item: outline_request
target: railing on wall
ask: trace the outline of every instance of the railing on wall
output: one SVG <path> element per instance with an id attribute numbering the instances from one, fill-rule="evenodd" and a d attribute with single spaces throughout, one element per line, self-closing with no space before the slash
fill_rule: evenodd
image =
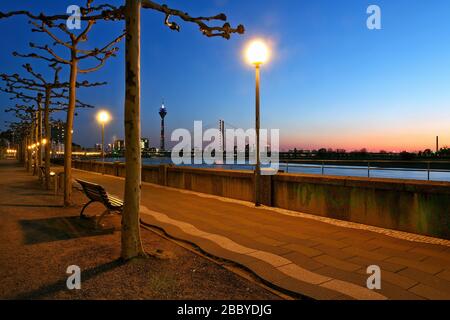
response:
<path id="1" fill-rule="evenodd" d="M 375 178 L 401 179 L 429 181 L 445 181 L 450 182 L 450 161 L 413 161 L 381 160 L 292 160 L 288 162 L 282 161 L 278 168 L 283 172 L 293 174 L 316 174 L 321 175 L 344 176 Z M 216 165 L 202 166 L 192 166 L 193 168 L 214 169 L 254 170 L 254 165 L 248 164 L 233 165 L 221 164 Z M 158 167 L 157 163 L 149 166 Z M 186 166 L 180 166 L 181 169 Z"/>
<path id="2" fill-rule="evenodd" d="M 432 180 L 431 173 L 439 173 L 447 175 L 450 182 L 450 169 L 438 168 L 433 168 L 433 165 L 450 166 L 450 162 L 438 162 L 422 161 L 418 162 L 404 161 L 388 161 L 378 160 L 374 161 L 352 160 L 308 160 L 306 161 L 284 162 L 280 165 L 280 169 L 285 171 L 287 173 L 299 173 L 294 171 L 297 169 L 316 169 L 321 175 L 325 175 L 329 174 L 334 175 L 341 175 L 332 172 L 338 170 L 346 170 L 364 173 L 369 178 L 374 177 L 374 172 L 389 172 L 406 173 L 410 172 L 415 173 L 424 173 L 426 178 L 426 179 L 411 178 L 414 180 Z M 412 179 L 406 176 L 404 177 L 393 177 L 397 178 Z M 406 167 L 409 166 L 420 166 L 423 168 L 411 167 Z M 388 167 L 389 164 L 393 167 Z"/>

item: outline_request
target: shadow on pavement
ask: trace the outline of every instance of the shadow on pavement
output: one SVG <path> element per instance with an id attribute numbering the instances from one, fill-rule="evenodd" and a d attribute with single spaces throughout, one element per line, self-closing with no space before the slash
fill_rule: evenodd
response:
<path id="1" fill-rule="evenodd" d="M 111 234 L 114 232 L 114 228 L 102 229 L 95 229 L 95 219 L 82 219 L 78 216 L 73 216 L 69 217 L 62 217 L 33 220 L 20 220 L 19 222 L 24 235 L 24 243 L 29 245 L 34 244 L 73 239 Z"/>
<path id="2" fill-rule="evenodd" d="M 65 206 L 59 205 L 52 205 L 30 204 L 12 204 L 6 203 L 8 204 L 0 204 L 0 207 L 29 207 L 34 208 L 32 207 L 41 208 L 62 208 Z"/>

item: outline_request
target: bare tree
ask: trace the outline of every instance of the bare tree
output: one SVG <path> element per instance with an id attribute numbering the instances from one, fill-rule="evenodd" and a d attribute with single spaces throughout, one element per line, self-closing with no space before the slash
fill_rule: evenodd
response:
<path id="1" fill-rule="evenodd" d="M 25 115 L 19 115 L 17 121 L 13 122 L 5 121 L 9 128 L 9 131 L 13 133 L 13 139 L 18 147 L 17 149 L 19 154 L 18 159 L 22 163 L 27 170 L 29 167 L 29 163 L 31 163 L 30 150 L 27 148 L 29 144 L 29 137 L 31 129 L 31 120 L 29 117 L 25 117 Z M 23 106 L 26 108 L 33 108 L 30 106 Z"/>
<path id="2" fill-rule="evenodd" d="M 164 24 L 172 30 L 180 31 L 180 25 L 173 21 L 171 17 L 177 17 L 186 22 L 196 24 L 204 35 L 208 37 L 219 37 L 230 40 L 232 33 L 243 34 L 245 30 L 242 24 L 233 29 L 227 21 L 227 16 L 223 14 L 207 17 L 200 16 L 198 17 L 192 16 L 185 12 L 148 0 L 125 0 L 125 5 L 117 8 L 107 5 L 99 6 L 103 11 L 99 14 L 83 8 L 81 20 L 87 20 L 90 26 L 91 20 L 113 20 L 124 19 L 126 26 L 126 48 L 125 65 L 126 69 L 125 90 L 125 142 L 127 146 L 125 153 L 126 165 L 124 208 L 122 216 L 122 248 L 121 255 L 123 259 L 128 260 L 136 257 L 145 256 L 140 237 L 139 213 L 140 209 L 141 173 L 141 153 L 139 143 L 140 137 L 140 25 L 142 8 L 157 11 L 164 15 Z M 27 11 L 17 11 L 8 13 L 0 13 L 0 18 L 16 15 L 25 15 L 33 19 L 48 23 L 52 21 L 69 19 L 68 15 L 56 15 L 52 16 L 34 15 Z M 209 26 L 210 21 L 225 21 L 221 26 Z M 88 8 L 92 1 L 88 2 Z"/>
<path id="3" fill-rule="evenodd" d="M 139 1 L 133 0 L 126 0 L 124 13 L 126 24 L 126 87 L 125 110 L 125 143 L 127 147 L 125 151 L 126 165 L 125 194 L 124 209 L 122 217 L 122 258 L 127 260 L 144 255 L 140 235 L 140 214 L 141 168 L 141 154 L 139 142 L 140 135 L 140 34 L 141 8 L 156 10 L 163 13 L 165 17 L 164 23 L 172 30 L 180 31 L 180 26 L 175 22 L 170 20 L 173 15 L 187 22 L 197 24 L 204 35 L 208 37 L 221 37 L 229 40 L 232 33 L 244 34 L 244 27 L 240 25 L 234 29 L 226 22 L 221 26 L 208 26 L 207 21 L 227 21 L 226 14 L 221 14 L 210 17 L 194 17 L 182 11 L 170 8 L 166 5 L 162 5 L 146 0 Z"/>
<path id="4" fill-rule="evenodd" d="M 28 121 L 30 124 L 30 136 L 29 134 L 30 143 L 35 145 L 37 149 L 32 160 L 29 164 L 28 171 L 33 170 L 33 176 L 38 174 L 39 157 L 41 152 L 39 140 L 43 138 L 39 134 L 40 129 L 39 124 L 41 109 L 41 103 L 43 98 L 42 93 L 28 92 L 21 91 L 8 85 L 6 88 L 0 88 L 0 92 L 4 92 L 12 95 L 11 100 L 16 99 L 26 104 L 16 104 L 15 107 L 4 110 L 7 112 L 15 112 L 15 116 L 22 121 Z"/>
<path id="5" fill-rule="evenodd" d="M 4 74 L 0 74 L 1 79 L 6 82 L 7 90 L 4 92 L 16 94 L 16 98 L 23 97 L 24 93 L 17 90 L 25 90 L 37 92 L 41 95 L 37 105 L 41 106 L 42 99 L 44 103 L 44 107 L 39 107 L 38 115 L 43 113 L 44 130 L 46 143 L 45 146 L 45 184 L 47 189 L 49 189 L 50 171 L 50 151 L 51 147 L 49 142 L 51 141 L 50 116 L 50 112 L 63 111 L 67 111 L 66 102 L 68 100 L 67 91 L 70 86 L 70 82 L 60 82 L 59 78 L 59 74 L 61 70 L 59 66 L 52 64 L 53 74 L 51 81 L 46 79 L 42 74 L 35 72 L 30 64 L 25 64 L 23 67 L 31 78 L 27 78 L 21 77 L 17 74 L 10 75 Z M 80 83 L 76 82 L 76 87 L 94 87 L 106 84 L 106 82 L 98 82 L 92 83 L 84 81 Z M 93 108 L 93 106 L 76 100 L 77 107 L 86 107 Z M 40 127 L 38 130 L 40 136 L 42 131 Z M 37 141 L 43 141 L 42 137 Z M 43 144 L 39 143 L 39 148 Z M 41 165 L 40 160 L 37 165 Z M 42 116 L 37 117 L 42 119 Z M 38 123 L 42 122 L 38 120 Z"/>
<path id="6" fill-rule="evenodd" d="M 65 134 L 64 169 L 65 176 L 64 181 L 64 205 L 68 206 L 71 204 L 72 186 L 71 158 L 72 156 L 72 138 L 73 126 L 76 102 L 76 95 L 78 74 L 84 74 L 94 72 L 103 67 L 107 59 L 116 55 L 118 49 L 115 45 L 121 41 L 125 35 L 123 34 L 119 36 L 100 48 L 86 49 L 81 49 L 80 45 L 88 40 L 88 35 L 96 22 L 96 19 L 91 19 L 87 22 L 87 26 L 77 34 L 69 30 L 65 23 L 55 24 L 55 17 L 47 17 L 43 15 L 35 16 L 28 14 L 26 15 L 35 20 L 29 21 L 34 27 L 31 31 L 47 34 L 54 42 L 52 46 L 45 45 L 41 46 L 30 42 L 31 47 L 38 50 L 44 54 L 36 53 L 25 54 L 13 53 L 17 56 L 31 58 L 35 58 L 50 62 L 52 66 L 61 65 L 66 65 L 70 67 L 69 92 L 69 101 L 67 111 Z M 107 6 L 91 7 L 92 0 L 88 0 L 86 9 L 81 10 L 84 18 L 90 13 L 101 10 Z M 54 48 L 55 46 L 64 48 L 68 50 L 68 58 L 64 58 L 57 54 Z M 83 69 L 79 67 L 79 63 L 84 60 L 96 61 L 94 65 Z M 53 28 L 57 29 L 65 34 L 70 39 L 66 42 L 52 31 Z"/>

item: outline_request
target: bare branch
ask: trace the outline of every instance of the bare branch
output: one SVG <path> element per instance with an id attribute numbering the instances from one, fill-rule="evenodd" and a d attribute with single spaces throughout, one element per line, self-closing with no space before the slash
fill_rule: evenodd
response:
<path id="1" fill-rule="evenodd" d="M 101 54 L 108 55 L 106 54 L 110 53 L 108 57 L 115 53 L 118 49 L 119 48 L 115 48 L 109 49 L 113 46 L 121 41 L 126 35 L 126 33 L 123 33 L 123 34 L 119 36 L 100 49 L 96 48 L 92 50 L 85 50 L 86 54 L 82 56 L 77 57 L 78 60 L 81 60 Z"/>
<path id="2" fill-rule="evenodd" d="M 40 49 L 38 50 L 43 50 L 48 52 L 57 62 L 65 64 L 70 64 L 70 61 L 62 58 L 57 55 L 48 45 L 42 46 L 37 45 L 33 43 L 30 43 L 30 47 Z"/>
<path id="3" fill-rule="evenodd" d="M 21 54 L 17 52 L 13 52 L 13 56 L 15 56 L 25 58 L 35 58 L 44 60 L 49 62 L 56 63 L 61 63 L 63 62 L 56 60 L 58 59 L 53 58 L 49 58 L 35 53 L 25 54 Z"/>
<path id="4" fill-rule="evenodd" d="M 161 12 L 165 14 L 165 24 L 171 29 L 176 31 L 180 31 L 180 26 L 174 22 L 170 22 L 170 16 L 176 16 L 187 22 L 191 22 L 197 24 L 204 35 L 208 37 L 222 37 L 226 39 L 230 39 L 232 33 L 244 34 L 245 30 L 244 25 L 238 25 L 237 28 L 232 28 L 230 24 L 226 22 L 221 26 L 216 26 L 212 27 L 207 25 L 206 22 L 213 21 L 226 21 L 227 19 L 226 14 L 219 14 L 214 16 L 208 17 L 193 17 L 186 13 L 179 10 L 174 9 L 170 8 L 166 5 L 161 5 L 154 2 L 150 0 L 142 0 L 142 7 L 148 9 L 152 9 Z"/>

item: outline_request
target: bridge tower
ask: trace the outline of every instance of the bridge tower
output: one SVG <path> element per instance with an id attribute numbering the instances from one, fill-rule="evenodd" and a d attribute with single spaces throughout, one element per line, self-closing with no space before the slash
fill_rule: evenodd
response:
<path id="1" fill-rule="evenodd" d="M 219 124 L 220 138 L 220 143 L 221 149 L 220 151 L 225 153 L 225 121 L 223 120 L 219 120 Z"/>

